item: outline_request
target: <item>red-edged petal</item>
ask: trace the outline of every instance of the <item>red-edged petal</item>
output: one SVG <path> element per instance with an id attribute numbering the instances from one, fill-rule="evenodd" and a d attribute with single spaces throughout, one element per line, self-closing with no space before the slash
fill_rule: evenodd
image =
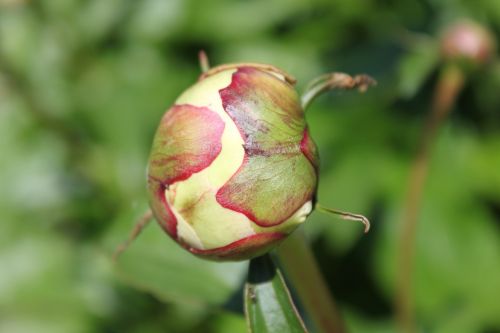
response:
<path id="1" fill-rule="evenodd" d="M 307 158 L 316 169 L 318 169 L 319 165 L 319 158 L 316 145 L 315 144 L 311 137 L 310 137 L 308 129 L 306 128 L 303 134 L 303 137 L 301 141 L 300 146 L 301 150 Z"/>
<path id="2" fill-rule="evenodd" d="M 248 259 L 262 254 L 268 251 L 284 239 L 288 235 L 283 233 L 273 232 L 275 233 L 263 233 L 252 235 L 229 244 L 225 246 L 213 249 L 203 250 L 188 247 L 188 250 L 194 254 L 203 258 L 219 261 L 230 260 L 239 260 Z"/>
<path id="3" fill-rule="evenodd" d="M 165 192 L 166 186 L 156 180 L 149 178 L 148 181 L 148 186 L 150 201 L 150 205 L 156 219 L 160 225 L 173 239 L 177 239 L 177 220 L 170 207 L 165 197 Z"/>
<path id="4" fill-rule="evenodd" d="M 221 206 L 243 213 L 259 226 L 273 226 L 281 223 L 291 216 L 314 195 L 317 181 L 316 171 L 309 159 L 305 154 L 313 153 L 312 140 L 303 141 L 306 125 L 298 96 L 292 86 L 269 73 L 250 67 L 240 67 L 232 76 L 231 84 L 220 91 L 223 107 L 236 124 L 244 141 L 245 157 L 241 166 L 231 178 L 217 193 L 216 197 Z"/>
<path id="5" fill-rule="evenodd" d="M 223 133 L 225 124 L 218 114 L 206 107 L 198 107 L 190 105 L 175 105 L 165 114 L 155 136 L 149 164 L 149 176 L 167 185 L 189 178 L 192 174 L 200 171 L 209 166 L 218 155 L 222 148 L 221 138 Z"/>

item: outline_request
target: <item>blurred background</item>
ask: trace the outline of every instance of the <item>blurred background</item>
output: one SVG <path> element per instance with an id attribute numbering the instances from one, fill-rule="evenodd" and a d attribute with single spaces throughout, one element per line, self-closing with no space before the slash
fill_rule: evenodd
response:
<path id="1" fill-rule="evenodd" d="M 367 73 L 377 79 L 379 85 L 363 95 L 353 92 L 333 92 L 318 98 L 306 114 L 313 137 L 319 147 L 322 170 L 318 196 L 323 205 L 366 214 L 372 221 L 372 231 L 364 236 L 360 225 L 314 213 L 303 226 L 350 332 L 397 332 L 394 303 L 399 241 L 411 168 L 444 62 L 439 43 L 441 31 L 458 19 L 469 18 L 483 25 L 500 42 L 500 0 L 352 0 L 348 1 L 302 0 L 143 0 L 0 0 L 0 333 L 159 332 L 246 332 L 240 296 L 247 263 L 216 264 L 202 261 L 181 250 L 154 224 L 149 227 L 114 266 L 109 254 L 123 240 L 146 208 L 145 169 L 152 138 L 163 112 L 200 74 L 196 52 L 206 49 L 212 64 L 247 61 L 270 63 L 296 76 L 299 92 L 309 80 L 325 72 Z M 451 111 L 432 146 L 417 230 L 413 287 L 416 321 L 421 332 L 500 332 L 500 60 L 493 50 L 489 60 L 464 69 L 464 84 Z"/>

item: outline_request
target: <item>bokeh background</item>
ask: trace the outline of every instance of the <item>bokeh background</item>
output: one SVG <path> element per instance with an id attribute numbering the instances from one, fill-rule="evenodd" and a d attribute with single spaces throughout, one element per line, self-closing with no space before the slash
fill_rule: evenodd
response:
<path id="1" fill-rule="evenodd" d="M 364 237 L 361 226 L 314 213 L 303 227 L 311 240 L 312 246 L 349 330 L 353 332 L 396 332 L 394 297 L 398 243 L 409 174 L 443 59 L 439 52 L 439 32 L 456 19 L 470 17 L 490 30 L 498 44 L 500 36 L 500 2 L 496 0 L 352 0 L 348 1 L 302 0 L 143 0 L 0 0 L 0 333 L 159 332 L 246 332 L 240 297 L 246 263 L 215 264 L 199 260 L 179 249 L 156 225 L 151 225 L 115 266 L 109 258 L 113 248 L 123 240 L 146 208 L 145 171 L 152 136 L 164 111 L 199 75 L 197 51 L 206 50 L 213 64 L 247 61 L 272 63 L 297 77 L 299 91 L 311 78 L 326 72 L 366 73 L 378 79 L 378 86 L 363 95 L 353 92 L 333 92 L 317 99 L 306 115 L 321 155 L 320 201 L 326 206 L 363 213 L 372 219 L 372 231 Z M 433 148 L 417 233 L 414 288 L 417 323 L 421 332 L 500 332 L 500 61 L 495 54 L 490 62 L 468 71 L 464 87 Z"/>

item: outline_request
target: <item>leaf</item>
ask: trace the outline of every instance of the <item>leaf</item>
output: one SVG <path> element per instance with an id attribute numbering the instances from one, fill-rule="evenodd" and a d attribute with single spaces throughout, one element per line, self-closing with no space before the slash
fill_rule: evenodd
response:
<path id="1" fill-rule="evenodd" d="M 242 284 L 245 268 L 245 263 L 216 263 L 200 259 L 191 254 L 176 243 L 160 228 L 156 222 L 152 221 L 151 223 L 119 258 L 116 263 L 115 267 L 117 275 L 126 283 L 148 292 L 165 301 L 179 303 L 191 303 L 216 305 L 225 302 L 237 289 Z M 111 230 L 106 241 L 109 255 L 127 236 L 128 232 L 132 229 L 137 217 L 129 212 L 119 220 L 115 228 Z M 146 205 L 141 205 L 137 208 L 138 216 Z"/>
<path id="2" fill-rule="evenodd" d="M 283 333 L 292 332 L 307 332 L 303 322 L 298 313 L 294 305 L 289 292 L 280 271 L 274 264 L 268 254 L 252 259 L 250 263 L 249 273 L 247 282 L 245 286 L 245 311 L 250 332 L 256 333 L 277 332 Z"/>
<path id="3" fill-rule="evenodd" d="M 497 193 L 486 194 L 488 189 L 479 183 L 487 180 L 492 188 L 498 184 L 498 164 L 495 159 L 498 154 L 491 154 L 495 146 L 498 153 L 499 138 L 475 138 L 466 131 L 456 129 L 453 133 L 443 133 L 434 150 L 425 187 L 417 229 L 415 249 L 414 296 L 415 307 L 419 324 L 437 332 L 480 332 L 486 323 L 494 328 L 500 325 L 498 296 L 500 292 L 500 268 L 496 263 L 500 262 L 500 240 L 496 218 L 478 198 L 486 197 L 497 198 Z M 401 199 L 405 196 L 401 186 L 399 199 L 394 195 L 395 201 L 388 206 L 385 218 L 385 223 L 379 226 L 380 237 L 376 246 L 375 273 L 388 296 L 393 290 L 397 269 L 395 265 L 398 247 L 397 229 L 401 222 Z M 480 155 L 487 155 L 488 164 L 483 164 Z"/>
<path id="4" fill-rule="evenodd" d="M 420 41 L 415 47 L 402 57 L 402 59 L 399 65 L 399 92 L 402 97 L 407 98 L 412 98 L 417 92 L 435 68 L 439 60 L 439 49 L 436 44 L 428 41 Z"/>
<path id="5" fill-rule="evenodd" d="M 81 252 L 75 251 L 75 247 L 59 235 L 50 231 L 41 224 L 28 223 L 24 220 L 7 215 L 2 210 L 2 222 L 0 226 L 0 265 L 2 271 L 0 278 L 0 332 L 37 333 L 65 333 L 69 332 L 80 333 L 91 331 L 94 319 L 91 312 L 102 305 L 101 299 L 90 300 L 83 295 L 82 290 L 97 287 L 90 280 L 80 280 L 81 259 Z M 109 290 L 105 287 L 101 289 L 107 297 Z M 74 283 L 75 279 L 80 279 L 78 285 Z M 98 270 L 95 266 L 91 268 L 93 272 Z M 98 308 L 94 313 L 100 313 Z"/>

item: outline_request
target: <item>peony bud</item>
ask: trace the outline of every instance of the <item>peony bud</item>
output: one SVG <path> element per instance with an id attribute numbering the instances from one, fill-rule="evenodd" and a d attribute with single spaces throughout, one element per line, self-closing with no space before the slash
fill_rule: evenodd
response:
<path id="1" fill-rule="evenodd" d="M 192 253 L 206 258 L 218 260 L 235 260 L 248 259 L 267 252 L 300 225 L 312 211 L 317 184 L 318 158 L 315 145 L 309 136 L 300 99 L 292 84 L 294 80 L 281 71 L 271 66 L 251 64 L 218 66 L 202 75 L 197 83 L 185 91 L 163 117 L 154 139 L 148 169 L 148 187 L 153 213 L 164 230 L 176 241 Z"/>
<path id="2" fill-rule="evenodd" d="M 456 23 L 447 28 L 444 32 L 441 39 L 441 47 L 444 57 L 451 60 L 460 60 L 473 63 L 474 64 L 482 64 L 490 60 L 494 53 L 495 45 L 494 39 L 490 32 L 480 25 L 471 21 L 464 20 Z"/>

